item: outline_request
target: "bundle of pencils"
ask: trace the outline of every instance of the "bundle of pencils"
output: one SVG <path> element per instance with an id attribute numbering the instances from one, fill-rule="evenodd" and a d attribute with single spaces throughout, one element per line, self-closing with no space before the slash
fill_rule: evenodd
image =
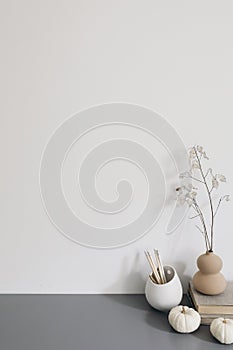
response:
<path id="1" fill-rule="evenodd" d="M 154 248 L 154 253 L 156 262 L 155 264 L 150 253 L 148 252 L 150 251 L 145 251 L 145 254 L 152 271 L 152 274 L 149 275 L 153 283 L 162 284 L 166 283 L 167 282 L 164 270 L 160 256 L 158 250 L 155 250 Z"/>

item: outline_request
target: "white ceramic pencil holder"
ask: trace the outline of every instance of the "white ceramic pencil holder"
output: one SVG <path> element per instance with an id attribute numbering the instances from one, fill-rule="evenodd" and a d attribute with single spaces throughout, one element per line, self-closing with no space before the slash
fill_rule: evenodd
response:
<path id="1" fill-rule="evenodd" d="M 181 301 L 183 293 L 182 286 L 180 280 L 174 267 L 170 266 L 164 266 L 164 270 L 167 282 L 163 284 L 157 284 L 152 281 L 149 276 L 145 287 L 145 295 L 148 302 L 152 307 L 158 310 L 166 312 L 175 306 L 179 305 Z"/>

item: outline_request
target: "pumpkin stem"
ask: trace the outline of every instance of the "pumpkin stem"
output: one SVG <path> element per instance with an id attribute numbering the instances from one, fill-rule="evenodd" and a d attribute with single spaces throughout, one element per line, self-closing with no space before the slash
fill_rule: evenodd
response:
<path id="1" fill-rule="evenodd" d="M 186 307 L 182 306 L 182 310 L 181 313 L 185 314 L 186 310 L 185 312 L 185 308 Z"/>
<path id="2" fill-rule="evenodd" d="M 222 322 L 226 324 L 227 322 L 225 318 Z"/>

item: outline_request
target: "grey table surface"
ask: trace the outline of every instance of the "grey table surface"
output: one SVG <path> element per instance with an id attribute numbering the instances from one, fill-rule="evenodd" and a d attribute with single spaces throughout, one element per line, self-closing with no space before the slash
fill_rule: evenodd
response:
<path id="1" fill-rule="evenodd" d="M 167 315 L 151 308 L 147 303 L 143 295 L 0 295 L 0 350 L 110 350 L 132 350 L 151 349 L 208 350 L 221 349 L 225 346 L 214 340 L 209 331 L 209 326 L 202 326 L 195 332 L 191 334 L 179 334 L 172 330 L 167 321 Z M 233 345 L 228 345 L 226 349 L 233 349 Z M 186 298 L 182 303 L 187 304 Z"/>

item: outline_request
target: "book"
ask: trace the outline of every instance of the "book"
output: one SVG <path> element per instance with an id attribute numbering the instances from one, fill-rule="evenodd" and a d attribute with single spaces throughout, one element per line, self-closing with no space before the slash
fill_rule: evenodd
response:
<path id="1" fill-rule="evenodd" d="M 231 319 L 233 319 L 233 315 L 216 315 L 218 314 L 205 315 L 201 314 L 201 324 L 204 325 L 210 325 L 213 320 L 220 317 Z"/>
<path id="2" fill-rule="evenodd" d="M 193 286 L 192 282 L 189 283 L 189 287 L 188 291 L 195 308 L 200 314 L 211 315 L 219 315 L 218 318 L 222 315 L 226 316 L 226 318 L 228 314 L 233 316 L 233 281 L 227 283 L 227 286 L 224 292 L 220 294 L 215 296 L 211 296 L 205 295 L 195 290 L 194 286 Z"/>

